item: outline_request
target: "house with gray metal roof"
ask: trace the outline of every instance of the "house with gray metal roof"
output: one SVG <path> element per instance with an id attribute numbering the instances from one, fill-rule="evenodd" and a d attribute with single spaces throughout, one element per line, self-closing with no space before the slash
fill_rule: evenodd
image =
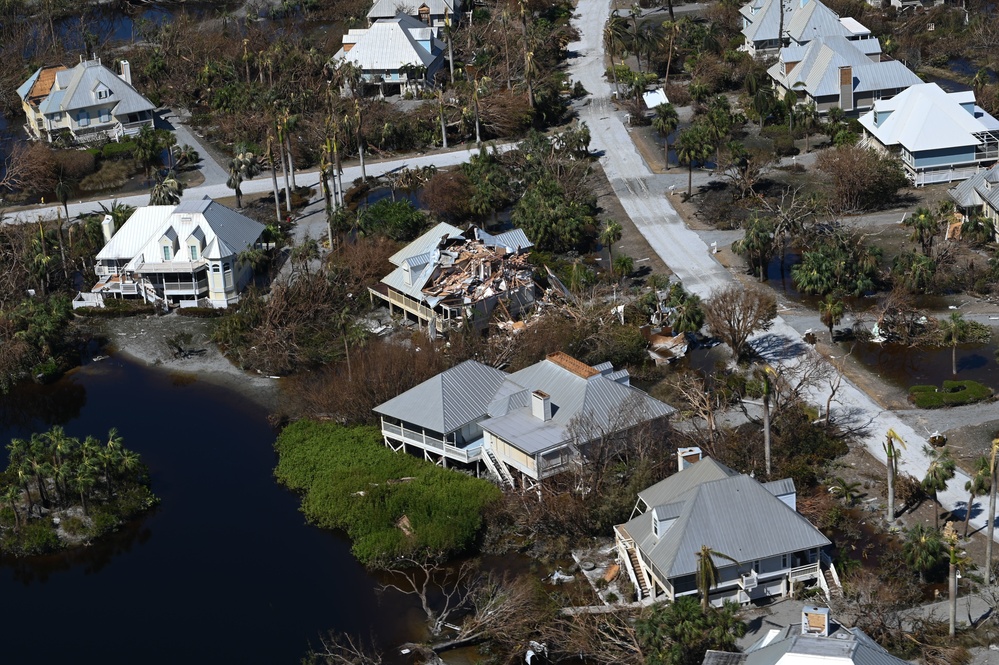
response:
<path id="1" fill-rule="evenodd" d="M 988 221 L 992 228 L 992 239 L 999 239 L 999 163 L 989 169 L 975 174 L 947 192 L 964 215 L 966 219 L 975 215 Z"/>
<path id="2" fill-rule="evenodd" d="M 782 96 L 788 91 L 793 91 L 800 96 L 799 103 L 813 103 L 818 113 L 826 113 L 835 106 L 848 114 L 868 110 L 878 100 L 891 98 L 911 86 L 921 84 L 921 80 L 901 63 L 884 57 L 878 39 L 850 40 L 838 35 L 816 37 L 805 45 L 794 45 L 780 50 L 778 61 L 767 70 L 769 75 Z"/>
<path id="3" fill-rule="evenodd" d="M 639 596 L 675 600 L 678 596 L 699 594 L 695 574 L 703 545 L 733 560 L 717 557 L 718 579 L 709 596 L 712 603 L 730 600 L 743 603 L 767 597 L 792 595 L 796 583 L 817 584 L 828 593 L 830 584 L 838 587 L 838 576 L 823 551 L 831 542 L 796 511 L 796 493 L 793 481 L 786 479 L 763 484 L 708 457 L 691 464 L 691 450 L 684 449 L 679 456 L 681 471 L 640 492 L 634 515 L 627 523 L 614 527 L 618 553 Z M 831 570 L 827 579 L 825 568 Z"/>
<path id="4" fill-rule="evenodd" d="M 426 24 L 435 27 L 440 27 L 460 21 L 464 3 L 459 0 L 416 0 L 409 2 L 405 0 L 376 0 L 367 14 L 370 23 L 383 19 L 391 19 L 401 12 Z"/>
<path id="5" fill-rule="evenodd" d="M 100 59 L 86 60 L 82 59 L 73 69 L 61 65 L 41 67 L 17 89 L 26 117 L 25 129 L 31 136 L 51 142 L 58 136 L 64 135 L 74 140 L 84 142 L 108 138 L 115 140 L 137 134 L 143 126 L 153 127 L 155 106 L 132 87 L 129 61 L 120 61 L 121 75 L 101 64 Z"/>
<path id="6" fill-rule="evenodd" d="M 74 302 L 74 307 L 103 306 L 104 297 L 135 298 L 182 307 L 206 306 L 224 308 L 237 302 L 240 294 L 252 277 L 252 268 L 239 258 L 242 253 L 255 245 L 264 229 L 263 225 L 206 197 L 199 201 L 182 201 L 178 206 L 149 206 L 140 208 L 115 232 L 110 215 L 104 219 L 105 245 L 96 256 L 95 272 L 101 278 L 88 294 L 81 294 Z"/>
<path id="7" fill-rule="evenodd" d="M 638 426 L 668 418 L 675 410 L 631 385 L 627 370 L 615 371 L 609 362 L 592 367 L 563 353 L 553 353 L 544 360 L 510 375 L 472 360 L 464 362 L 376 407 L 385 444 L 398 451 L 418 450 L 426 459 L 445 465 L 457 463 L 490 472 L 508 487 L 528 488 L 581 462 L 589 445 Z"/>
<path id="8" fill-rule="evenodd" d="M 734 653 L 709 650 L 702 661 L 702 665 L 814 665 L 819 662 L 825 665 L 909 665 L 908 661 L 895 657 L 858 628 L 846 628 L 832 621 L 828 608 L 805 605 L 802 610 L 802 620 L 800 624 L 771 628 L 755 643 L 743 653 Z"/>
<path id="9" fill-rule="evenodd" d="M 851 41 L 866 41 L 874 38 L 870 30 L 852 18 L 841 18 L 818 0 L 752 0 L 739 9 L 743 22 L 742 33 L 745 39 L 742 49 L 754 57 L 772 56 L 781 48 L 794 45 L 802 46 L 819 37 L 838 36 Z M 782 36 L 780 33 L 782 4 L 784 16 Z"/>
<path id="10" fill-rule="evenodd" d="M 860 145 L 897 157 L 915 186 L 968 179 L 999 158 L 999 121 L 977 105 L 973 90 L 947 93 L 934 82 L 911 86 L 891 99 L 877 101 L 872 109 L 858 119 L 865 131 Z"/>
<path id="11" fill-rule="evenodd" d="M 438 37 L 438 29 L 404 13 L 398 13 L 394 17 L 376 20 L 370 27 L 351 29 L 342 38 L 342 48 L 335 54 L 333 59 L 349 62 L 359 67 L 365 84 L 377 85 L 380 95 L 402 92 L 427 85 L 444 64 L 446 45 Z"/>
<path id="12" fill-rule="evenodd" d="M 515 318 L 533 305 L 535 300 L 534 271 L 527 262 L 527 252 L 533 245 L 521 229 L 515 229 L 493 235 L 473 226 L 464 231 L 446 223 L 439 223 L 388 259 L 396 268 L 368 291 L 373 302 L 376 298 L 386 303 L 392 313 L 398 310 L 435 334 L 462 324 L 484 329 L 497 307 L 508 318 Z"/>

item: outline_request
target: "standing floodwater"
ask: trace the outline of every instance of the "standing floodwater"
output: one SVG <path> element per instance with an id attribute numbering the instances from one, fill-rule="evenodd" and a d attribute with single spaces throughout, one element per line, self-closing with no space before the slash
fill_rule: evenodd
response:
<path id="1" fill-rule="evenodd" d="M 0 461 L 6 466 L 6 441 L 60 423 L 70 436 L 101 435 L 116 426 L 128 447 L 138 452 L 151 469 L 152 489 L 163 501 L 151 514 L 93 547 L 39 559 L 0 562 L 0 596 L 3 602 L 4 662 L 154 663 L 203 662 L 232 663 L 296 663 L 326 627 L 379 638 L 389 645 L 406 639 L 403 608 L 378 604 L 374 581 L 353 558 L 344 537 L 306 525 L 298 509 L 299 498 L 276 485 L 272 477 L 274 432 L 266 420 L 266 409 L 227 389 L 146 369 L 113 357 L 84 367 L 52 386 L 26 385 L 0 400 Z"/>

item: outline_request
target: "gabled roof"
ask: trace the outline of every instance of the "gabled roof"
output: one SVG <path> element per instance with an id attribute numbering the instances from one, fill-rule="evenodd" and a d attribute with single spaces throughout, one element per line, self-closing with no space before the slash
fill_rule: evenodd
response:
<path id="1" fill-rule="evenodd" d="M 446 45 L 436 37 L 436 30 L 410 16 L 399 14 L 389 19 L 378 19 L 367 29 L 351 29 L 343 38 L 343 44 L 354 44 L 349 50 L 342 49 L 333 57 L 353 62 L 365 71 L 386 71 L 395 72 L 407 65 L 430 67 L 442 58 Z M 419 43 L 427 40 L 430 46 L 429 50 Z"/>
<path id="2" fill-rule="evenodd" d="M 28 98 L 36 101 L 40 113 L 69 112 L 115 102 L 112 113 L 118 115 L 154 110 L 155 106 L 110 69 L 96 60 L 86 60 L 69 69 L 61 66 L 42 68 L 27 81 L 18 90 L 19 94 L 23 91 L 22 99 Z M 111 91 L 107 100 L 97 100 L 95 90 L 103 85 Z"/>
<path id="3" fill-rule="evenodd" d="M 575 416 L 590 415 L 596 426 L 609 427 L 616 431 L 644 421 L 674 413 L 673 408 L 622 382 L 608 378 L 612 370 L 598 371 L 586 379 L 567 367 L 566 357 L 584 367 L 590 367 L 563 354 L 553 354 L 547 359 L 511 375 L 474 361 L 466 361 L 375 407 L 374 411 L 442 434 L 454 431 L 468 424 L 478 422 L 482 429 L 493 433 L 530 455 L 566 441 L 567 426 Z M 531 413 L 531 391 L 540 390 L 549 395 L 553 414 L 551 420 L 543 421 Z"/>
<path id="4" fill-rule="evenodd" d="M 506 373 L 473 360 L 468 360 L 422 383 L 375 408 L 376 413 L 402 420 L 442 434 L 446 434 L 485 417 L 490 402 L 494 397 L 497 390 L 507 378 Z"/>
<path id="5" fill-rule="evenodd" d="M 927 83 L 912 86 L 890 99 L 877 101 L 873 109 L 858 119 L 864 128 L 886 146 L 901 146 L 912 152 L 980 145 L 982 141 L 975 135 L 982 132 L 999 130 L 999 121 L 976 106 L 971 113 L 961 104 L 974 104 L 974 93 L 947 93 L 935 83 Z"/>
<path id="6" fill-rule="evenodd" d="M 856 21 L 845 25 L 836 13 L 817 0 L 755 0 L 742 8 L 740 12 L 750 23 L 742 29 L 747 41 L 773 41 L 779 38 L 781 2 L 784 2 L 784 27 L 785 35 L 795 42 L 804 43 L 821 36 L 849 36 L 863 33 L 858 31 L 865 28 Z"/>
<path id="7" fill-rule="evenodd" d="M 963 208 L 976 207 L 987 204 L 994 209 L 999 209 L 999 164 L 988 170 L 978 173 L 957 185 L 948 192 L 957 205 Z"/>
<path id="8" fill-rule="evenodd" d="M 694 574 L 697 563 L 697 554 L 705 545 L 742 563 L 746 563 L 796 551 L 827 546 L 831 542 L 803 517 L 755 480 L 743 474 L 729 475 L 732 470 L 706 458 L 674 475 L 682 477 L 664 488 L 661 483 L 654 497 L 663 503 L 650 505 L 653 510 L 657 505 L 682 503 L 676 520 L 659 538 L 653 534 L 652 515 L 648 512 L 631 519 L 624 527 L 649 561 L 668 578 Z M 671 496 L 663 489 L 671 489 L 680 493 Z M 719 475 L 723 477 L 696 482 L 701 478 L 712 478 Z M 703 473 L 698 467 L 709 466 Z"/>
<path id="9" fill-rule="evenodd" d="M 851 67 L 854 92 L 860 92 L 901 89 L 922 83 L 919 78 L 898 61 L 874 62 L 869 56 L 880 52 L 879 42 L 875 39 L 852 41 L 840 36 L 827 36 L 814 39 L 805 46 L 794 46 L 782 49 L 780 61 L 772 66 L 767 72 L 787 89 L 803 88 L 811 97 L 820 97 L 840 95 L 840 67 Z M 788 73 L 784 75 L 784 63 L 797 62 Z"/>
<path id="10" fill-rule="evenodd" d="M 462 236 L 462 230 L 450 224 L 441 222 L 388 258 L 391 263 L 400 267 L 406 259 L 416 256 L 425 254 L 436 249 L 444 238 L 457 238 Z"/>
<path id="11" fill-rule="evenodd" d="M 738 473 L 725 465 L 709 457 L 705 457 L 682 472 L 674 474 L 644 490 L 639 492 L 638 497 L 650 508 L 667 503 L 674 500 L 685 493 L 690 489 L 702 483 L 738 475 Z"/>
<path id="12" fill-rule="evenodd" d="M 675 411 L 672 407 L 623 382 L 626 377 L 610 378 L 611 370 L 599 371 L 564 354 L 552 354 L 545 360 L 510 375 L 489 407 L 490 419 L 481 423 L 481 427 L 531 455 L 559 445 L 571 438 L 570 425 L 575 419 L 595 437 L 601 432 L 618 431 L 649 420 L 670 415 Z M 534 416 L 531 407 L 531 392 L 539 390 L 550 396 L 553 417 L 546 421 Z"/>
<path id="13" fill-rule="evenodd" d="M 136 270 L 143 263 L 163 263 L 158 244 L 162 237 L 184 240 L 200 232 L 207 244 L 201 257 L 208 259 L 234 256 L 254 244 L 264 229 L 263 225 L 223 206 L 206 197 L 200 201 L 186 201 L 176 206 L 147 206 L 138 208 L 97 255 L 97 260 L 128 260 L 127 269 Z M 186 253 L 178 252 L 170 261 L 176 263 L 189 263 Z"/>
<path id="14" fill-rule="evenodd" d="M 754 645 L 738 660 L 730 658 L 731 654 L 727 654 L 720 659 L 713 660 L 706 657 L 704 662 L 713 665 L 724 663 L 731 665 L 802 665 L 806 663 L 825 663 L 829 665 L 909 665 L 908 661 L 893 656 L 858 628 L 847 628 L 836 625 L 828 636 L 802 633 L 798 624 L 783 628 L 778 635 L 763 646 Z M 719 653 L 709 651 L 707 656 Z"/>
<path id="15" fill-rule="evenodd" d="M 412 16 L 417 16 L 420 7 L 425 4 L 429 9 L 431 16 L 435 16 L 455 13 L 455 4 L 460 12 L 462 4 L 459 0 L 376 0 L 367 14 L 368 19 L 374 20 L 395 17 L 399 12 Z"/>

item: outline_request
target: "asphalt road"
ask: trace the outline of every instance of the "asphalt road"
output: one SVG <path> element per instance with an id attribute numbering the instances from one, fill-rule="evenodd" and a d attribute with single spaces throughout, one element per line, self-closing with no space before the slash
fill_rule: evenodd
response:
<path id="1" fill-rule="evenodd" d="M 737 281 L 713 256 L 702 238 L 686 226 L 670 203 L 666 192 L 671 185 L 679 191 L 686 187 L 686 173 L 654 175 L 635 148 L 626 128 L 624 113 L 615 111 L 610 101 L 612 85 L 604 79 L 603 27 L 610 11 L 610 0 L 578 0 L 576 21 L 581 39 L 567 47 L 573 55 L 570 65 L 571 75 L 591 93 L 590 102 L 581 109 L 580 117 L 591 128 L 592 148 L 600 154 L 600 161 L 624 209 L 651 246 L 690 291 L 706 299 Z M 890 427 L 908 443 L 900 461 L 900 470 L 922 480 L 930 464 L 925 437 L 891 412 L 883 409 L 860 389 L 843 379 L 833 397 L 832 417 L 858 432 L 857 438 L 874 457 L 886 463 L 883 441 Z M 800 333 L 778 316 L 770 330 L 752 339 L 753 347 L 770 363 L 792 373 L 812 363 L 826 363 L 813 349 L 802 341 Z M 960 471 L 938 497 L 946 508 L 963 510 L 968 498 L 963 489 L 968 477 Z M 827 380 L 808 388 L 807 397 L 813 403 L 824 407 L 833 389 Z M 977 502 L 982 509 L 971 521 L 977 528 L 985 525 L 985 503 Z"/>

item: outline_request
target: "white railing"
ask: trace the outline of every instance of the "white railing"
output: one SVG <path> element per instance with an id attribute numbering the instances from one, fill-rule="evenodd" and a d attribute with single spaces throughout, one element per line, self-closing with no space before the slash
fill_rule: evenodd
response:
<path id="1" fill-rule="evenodd" d="M 751 572 L 739 576 L 738 582 L 741 589 L 748 591 L 755 589 L 758 585 L 759 581 L 756 571 L 749 571 Z"/>
<path id="2" fill-rule="evenodd" d="M 821 578 L 819 561 L 815 563 L 797 567 L 791 569 L 788 574 L 790 581 L 792 582 L 804 579 L 809 579 L 817 576 Z"/>
<path id="3" fill-rule="evenodd" d="M 946 183 L 955 181 L 968 179 L 978 173 L 981 169 L 977 167 L 955 168 L 931 171 L 915 172 L 913 181 L 916 186 L 921 186 L 938 183 Z"/>
<path id="4" fill-rule="evenodd" d="M 192 281 L 164 282 L 163 287 L 164 293 L 172 293 L 176 294 L 207 290 L 208 286 L 208 279 Z"/>
<path id="5" fill-rule="evenodd" d="M 423 448 L 440 452 L 452 459 L 463 462 L 475 461 L 481 455 L 481 446 L 471 450 L 453 445 L 447 441 L 427 434 L 423 432 L 386 422 L 382 422 L 382 434 L 402 439 L 405 443 Z"/>

